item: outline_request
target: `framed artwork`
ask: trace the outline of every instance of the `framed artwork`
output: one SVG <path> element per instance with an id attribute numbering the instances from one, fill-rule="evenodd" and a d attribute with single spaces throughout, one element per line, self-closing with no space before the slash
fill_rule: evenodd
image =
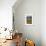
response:
<path id="1" fill-rule="evenodd" d="M 33 23 L 33 18 L 31 14 L 27 15 L 25 17 L 25 24 L 28 25 L 32 25 Z"/>

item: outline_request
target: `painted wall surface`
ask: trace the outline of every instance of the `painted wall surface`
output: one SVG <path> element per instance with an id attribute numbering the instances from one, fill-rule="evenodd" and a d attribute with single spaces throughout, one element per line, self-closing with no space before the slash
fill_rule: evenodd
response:
<path id="1" fill-rule="evenodd" d="M 42 46 L 46 46 L 46 0 L 43 1 L 43 0 L 41 2 L 42 6 L 41 4 L 41 36 Z"/>
<path id="2" fill-rule="evenodd" d="M 18 32 L 22 32 L 23 34 L 23 36 L 26 40 L 26 38 L 29 39 L 34 40 L 36 45 L 37 46 L 41 46 L 41 27 L 40 23 L 41 19 L 40 16 L 41 18 L 41 1 L 39 0 L 23 0 L 22 4 L 21 2 L 20 5 L 19 4 L 16 9 L 16 7 L 13 9 L 14 13 L 14 15 L 15 23 L 14 21 L 15 27 L 15 29 L 19 30 L 18 31 Z M 33 18 L 33 24 L 31 25 L 25 25 L 25 14 L 32 14 Z M 15 4 L 14 6 L 16 6 Z"/>

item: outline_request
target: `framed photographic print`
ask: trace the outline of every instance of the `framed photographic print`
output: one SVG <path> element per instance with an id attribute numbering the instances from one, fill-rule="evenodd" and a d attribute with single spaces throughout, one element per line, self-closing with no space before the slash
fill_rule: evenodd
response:
<path id="1" fill-rule="evenodd" d="M 32 14 L 29 14 L 25 15 L 25 24 L 28 25 L 32 25 L 33 23 L 33 19 Z"/>
<path id="2" fill-rule="evenodd" d="M 32 24 L 32 16 L 27 16 L 26 19 L 26 23 L 28 24 Z"/>

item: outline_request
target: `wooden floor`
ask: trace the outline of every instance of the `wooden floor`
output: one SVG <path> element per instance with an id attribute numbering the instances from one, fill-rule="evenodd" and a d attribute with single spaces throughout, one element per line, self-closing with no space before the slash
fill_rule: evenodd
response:
<path id="1" fill-rule="evenodd" d="M 16 46 L 15 43 L 15 39 L 11 40 L 6 40 L 6 42 L 2 43 L 0 46 Z"/>

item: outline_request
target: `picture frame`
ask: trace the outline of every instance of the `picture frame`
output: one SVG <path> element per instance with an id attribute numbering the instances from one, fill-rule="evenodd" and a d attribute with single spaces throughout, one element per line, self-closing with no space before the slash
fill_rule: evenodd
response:
<path id="1" fill-rule="evenodd" d="M 33 23 L 33 14 L 25 14 L 25 25 L 32 25 Z"/>

